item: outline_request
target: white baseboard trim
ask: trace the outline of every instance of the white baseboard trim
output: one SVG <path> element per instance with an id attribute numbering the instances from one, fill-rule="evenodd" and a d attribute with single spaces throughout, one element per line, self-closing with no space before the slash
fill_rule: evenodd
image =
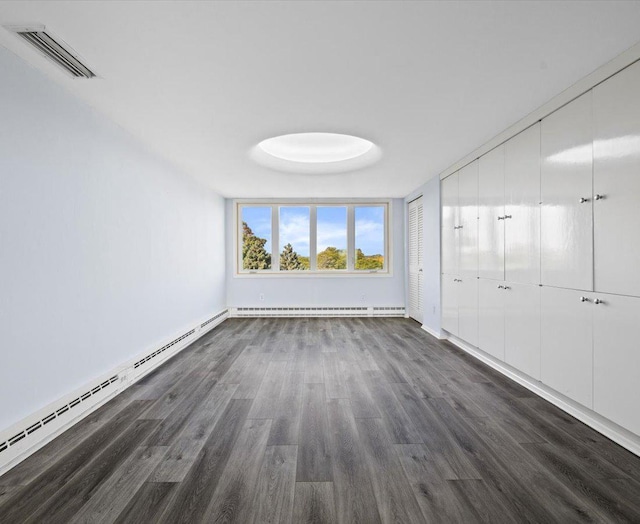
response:
<path id="1" fill-rule="evenodd" d="M 592 410 L 581 405 L 558 392 L 479 349 L 448 333 L 444 332 L 442 338 L 448 340 L 453 344 L 474 357 L 548 401 L 636 455 L 640 456 L 640 437 L 600 415 Z"/>
<path id="2" fill-rule="evenodd" d="M 442 332 L 436 331 L 422 323 L 421 328 L 421 329 L 438 339 L 441 340 L 447 338 L 443 336 Z"/>
<path id="3" fill-rule="evenodd" d="M 305 307 L 299 306 L 284 306 L 280 307 L 229 307 L 229 314 L 231 318 L 242 318 L 249 317 L 253 318 L 266 317 L 307 317 L 311 318 L 318 317 L 404 317 L 406 312 L 404 306 L 353 306 L 349 307 L 337 306 L 322 307 L 318 306 Z"/>
<path id="4" fill-rule="evenodd" d="M 229 317 L 229 311 L 225 309 L 159 344 L 157 344 L 121 365 L 78 389 L 53 402 L 6 429 L 0 432 L 0 475 L 4 474 L 68 429 L 86 417 L 211 330 Z"/>

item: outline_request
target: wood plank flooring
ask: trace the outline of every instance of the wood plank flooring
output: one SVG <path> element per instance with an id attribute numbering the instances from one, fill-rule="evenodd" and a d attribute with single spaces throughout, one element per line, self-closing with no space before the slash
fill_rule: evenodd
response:
<path id="1" fill-rule="evenodd" d="M 558 409 L 448 343 L 435 340 L 411 320 L 346 318 L 328 319 L 230 319 L 0 478 L 0 521 L 4 523 L 181 523 L 213 522 L 274 523 L 483 522 L 498 523 L 640 522 L 640 459 Z"/>

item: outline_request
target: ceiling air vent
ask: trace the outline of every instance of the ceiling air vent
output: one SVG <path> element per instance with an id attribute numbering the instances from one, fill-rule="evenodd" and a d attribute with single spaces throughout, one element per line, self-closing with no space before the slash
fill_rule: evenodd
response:
<path id="1" fill-rule="evenodd" d="M 42 26 L 37 28 L 13 27 L 7 27 L 12 31 L 25 40 L 46 57 L 61 67 L 71 75 L 77 78 L 94 78 L 96 74 L 83 64 L 71 48 L 55 37 Z"/>

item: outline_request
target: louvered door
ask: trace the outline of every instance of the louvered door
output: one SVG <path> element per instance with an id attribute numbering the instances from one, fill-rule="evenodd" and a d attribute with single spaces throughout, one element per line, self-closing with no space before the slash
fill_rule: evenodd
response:
<path id="1" fill-rule="evenodd" d="M 408 210 L 408 220 L 409 224 L 408 233 L 409 261 L 409 316 L 420 322 L 424 321 L 422 308 L 423 298 L 423 211 L 422 198 L 420 197 L 409 203 Z"/>

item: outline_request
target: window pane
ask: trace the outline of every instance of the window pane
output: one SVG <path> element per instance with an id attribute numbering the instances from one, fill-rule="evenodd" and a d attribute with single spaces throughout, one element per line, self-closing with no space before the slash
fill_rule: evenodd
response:
<path id="1" fill-rule="evenodd" d="M 355 270 L 373 270 L 384 269 L 385 235 L 385 206 L 356 206 L 355 211 Z"/>
<path id="2" fill-rule="evenodd" d="M 289 207 L 281 206 L 279 214 L 280 269 L 281 271 L 304 270 L 309 270 L 310 218 L 310 214 L 309 207 Z"/>
<path id="3" fill-rule="evenodd" d="M 242 220 L 242 267 L 246 270 L 262 270 L 271 268 L 271 236 L 272 232 L 271 207 L 258 207 L 249 206 L 241 208 Z"/>
<path id="4" fill-rule="evenodd" d="M 317 207 L 317 270 L 345 270 L 347 267 L 347 207 L 329 206 L 327 207 Z"/>

